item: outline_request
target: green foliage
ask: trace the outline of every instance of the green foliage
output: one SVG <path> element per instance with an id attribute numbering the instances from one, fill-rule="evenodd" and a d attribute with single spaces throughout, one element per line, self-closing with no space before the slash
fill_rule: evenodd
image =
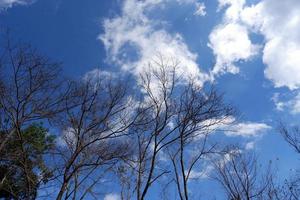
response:
<path id="1" fill-rule="evenodd" d="M 11 137 L 4 151 L 0 153 L 0 198 L 12 199 L 10 198 L 19 199 L 34 199 L 38 188 L 41 183 L 42 182 L 46 183 L 52 175 L 50 170 L 45 163 L 45 156 L 54 146 L 55 137 L 48 134 L 48 130 L 43 127 L 42 124 L 32 124 L 19 133 L 15 131 L 14 137 Z M 5 132 L 0 133 L 0 139 L 2 139 L 6 136 Z M 29 177 L 30 183 L 28 181 L 25 177 Z"/>

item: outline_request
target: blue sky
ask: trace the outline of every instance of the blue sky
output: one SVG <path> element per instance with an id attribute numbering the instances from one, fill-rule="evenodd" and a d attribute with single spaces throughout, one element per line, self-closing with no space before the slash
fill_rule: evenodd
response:
<path id="1" fill-rule="evenodd" d="M 300 0 L 294 0 L 151 0 L 91 0 L 87 1 L 75 0 L 0 0 L 0 26 L 11 28 L 14 38 L 30 43 L 44 54 L 57 61 L 62 61 L 66 74 L 73 77 L 82 77 L 88 72 L 96 69 L 113 73 L 131 74 L 135 76 L 142 72 L 146 64 L 158 51 L 166 56 L 179 58 L 182 72 L 194 76 L 201 82 L 211 82 L 215 84 L 218 90 L 225 93 L 225 100 L 238 108 L 241 114 L 241 118 L 233 128 L 238 131 L 231 133 L 225 133 L 223 138 L 237 142 L 245 149 L 257 151 L 262 162 L 269 160 L 274 160 L 278 166 L 280 176 L 285 177 L 291 169 L 299 165 L 297 156 L 282 139 L 276 129 L 279 120 L 287 121 L 291 124 L 298 123 L 300 109 Z M 111 194 L 112 199 L 119 198 L 115 195 Z"/>

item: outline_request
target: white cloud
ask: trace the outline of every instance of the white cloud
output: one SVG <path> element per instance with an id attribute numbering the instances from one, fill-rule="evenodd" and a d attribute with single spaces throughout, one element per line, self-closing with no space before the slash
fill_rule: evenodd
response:
<path id="1" fill-rule="evenodd" d="M 115 78 L 116 78 L 117 75 L 115 73 L 107 71 L 102 70 L 98 68 L 95 69 L 90 71 L 85 74 L 84 73 L 83 80 L 83 81 L 88 82 L 96 82 L 94 83 L 101 81 L 109 80 Z"/>
<path id="2" fill-rule="evenodd" d="M 210 46 L 213 50 L 216 57 L 216 64 L 212 72 L 215 74 L 229 72 L 236 73 L 240 70 L 233 64 L 237 61 L 244 61 L 249 59 L 258 53 L 259 47 L 251 42 L 248 34 L 253 33 L 262 35 L 265 39 L 262 45 L 262 59 L 266 67 L 264 71 L 265 77 L 271 81 L 275 87 L 286 87 L 292 90 L 300 89 L 300 7 L 300 0 L 286 0 L 282 1 L 274 0 L 261 0 L 258 4 L 246 5 L 251 1 L 241 0 L 219 0 L 219 9 L 226 8 L 222 23 L 215 28 L 210 35 Z M 280 101 L 273 96 L 273 100 L 278 110 L 285 108 L 290 108 L 292 113 L 296 113 L 300 112 L 300 100 L 298 96 L 291 100 L 286 102 Z M 227 30 L 223 27 L 229 27 L 234 26 L 237 27 Z"/>
<path id="3" fill-rule="evenodd" d="M 62 131 L 61 137 L 60 135 L 56 140 L 57 145 L 60 147 L 64 148 L 68 146 L 68 147 L 73 148 L 74 148 L 77 142 L 76 132 L 77 131 L 72 128 L 73 127 L 69 127 Z"/>
<path id="4" fill-rule="evenodd" d="M 176 0 L 179 5 L 182 4 L 193 5 L 195 8 L 195 10 L 193 14 L 196 16 L 205 16 L 206 14 L 206 7 L 204 3 L 205 2 L 201 2 L 198 0 Z M 166 1 L 172 2 L 172 0 L 163 0 Z"/>
<path id="5" fill-rule="evenodd" d="M 271 99 L 275 105 L 276 109 L 276 110 L 281 111 L 283 111 L 285 106 L 286 106 L 286 103 L 281 101 L 280 100 L 280 93 L 274 93 L 273 97 Z"/>
<path id="6" fill-rule="evenodd" d="M 268 125 L 264 123 L 250 122 L 251 121 L 245 122 L 241 122 L 236 119 L 233 117 L 229 117 L 224 120 L 223 118 L 221 121 L 223 123 L 217 123 L 215 122 L 220 122 L 220 119 L 214 119 L 206 120 L 203 124 L 207 126 L 210 125 L 210 130 L 217 131 L 223 131 L 226 136 L 233 137 L 239 136 L 242 137 L 257 137 L 269 130 L 272 128 Z"/>
<path id="7" fill-rule="evenodd" d="M 217 162 L 219 167 L 223 168 L 234 156 L 242 153 L 243 151 L 241 149 L 235 148 L 237 149 L 233 149 L 228 152 L 224 154 L 219 158 L 218 158 Z"/>
<path id="8" fill-rule="evenodd" d="M 86 73 L 83 78 L 85 80 L 92 79 L 96 78 L 96 79 L 100 78 L 104 77 L 102 78 L 111 77 L 115 75 L 111 72 L 101 70 L 97 68 L 97 69 L 92 70 Z"/>
<path id="9" fill-rule="evenodd" d="M 149 12 L 160 8 L 166 0 L 147 0 L 143 1 L 131 0 L 125 0 L 123 6 L 121 15 L 111 19 L 106 19 L 104 22 L 104 34 L 100 35 L 100 38 L 104 44 L 107 51 L 107 55 L 109 60 L 121 66 L 123 70 L 128 71 L 136 75 L 144 72 L 149 62 L 159 53 L 164 57 L 180 61 L 178 69 L 178 73 L 183 75 L 183 78 L 188 79 L 192 77 L 198 79 L 200 83 L 209 79 L 208 75 L 201 72 L 197 63 L 196 64 L 197 54 L 190 51 L 181 35 L 177 33 L 171 34 L 162 28 L 163 23 L 150 19 L 147 14 Z M 135 59 L 123 49 L 132 48 Z"/>
<path id="10" fill-rule="evenodd" d="M 273 101 L 275 105 L 277 110 L 279 111 L 283 111 L 287 108 L 291 114 L 299 114 L 300 112 L 300 94 L 298 91 L 298 94 L 291 98 L 293 99 L 286 101 L 284 101 L 280 100 L 280 95 L 279 93 L 275 93 L 272 98 L 272 102 Z"/>
<path id="11" fill-rule="evenodd" d="M 272 128 L 268 125 L 264 123 L 246 122 L 242 122 L 244 123 L 239 123 L 227 126 L 227 130 L 225 131 L 225 135 L 230 136 L 234 136 L 251 137 L 255 137 L 259 136 Z"/>
<path id="12" fill-rule="evenodd" d="M 227 8 L 225 13 L 224 20 L 228 22 L 233 22 L 239 20 L 240 14 L 241 11 L 245 3 L 245 0 L 218 0 L 219 4 L 218 8 L 219 10 L 227 6 L 229 8 Z"/>
<path id="13" fill-rule="evenodd" d="M 219 0 L 219 10 L 227 6 L 224 17 L 223 18 L 223 22 L 215 27 L 209 36 L 209 42 L 208 46 L 212 49 L 214 54 L 216 58 L 216 63 L 212 71 L 212 75 L 216 75 L 228 72 L 235 74 L 239 72 L 239 68 L 234 63 L 241 61 L 246 61 L 250 59 L 259 52 L 259 46 L 252 43 L 249 37 L 247 26 L 241 23 L 240 22 L 241 14 L 243 7 L 245 3 L 245 0 Z"/>
<path id="14" fill-rule="evenodd" d="M 285 86 L 292 90 L 299 88 L 300 84 L 300 28 L 300 0 L 287 0 L 283 1 L 273 0 L 264 0 L 257 4 L 243 8 L 240 12 L 240 22 L 246 24 L 251 31 L 258 33 L 264 36 L 265 40 L 265 44 L 263 50 L 263 61 L 267 67 L 265 70 L 265 76 L 274 83 L 274 87 L 281 87 Z"/>
<path id="15" fill-rule="evenodd" d="M 289 102 L 291 106 L 291 112 L 292 114 L 296 114 L 300 113 L 300 94 L 298 94 L 295 98 L 290 101 Z"/>
<path id="16" fill-rule="evenodd" d="M 288 41 L 276 38 L 269 41 L 266 45 L 264 49 L 264 53 L 263 60 L 268 66 L 265 71 L 265 76 L 269 79 L 274 83 L 275 87 L 279 87 L 286 86 L 291 89 L 295 89 L 299 88 L 300 84 L 300 46 L 291 41 Z"/>
<path id="17" fill-rule="evenodd" d="M 256 142 L 253 141 L 246 143 L 245 148 L 246 150 L 250 150 L 254 149 L 255 143 Z"/>
<path id="18" fill-rule="evenodd" d="M 104 198 L 104 200 L 121 200 L 120 195 L 111 193 L 112 194 L 106 194 Z"/>
<path id="19" fill-rule="evenodd" d="M 261 34 L 263 34 L 266 39 L 266 44 L 263 53 L 263 60 L 267 67 L 265 71 L 266 77 L 272 81 L 276 87 L 286 86 L 291 90 L 299 88 L 300 84 L 300 28 L 300 1 L 296 0 L 274 1 L 276 0 L 266 0 L 261 3 L 261 13 L 262 19 L 260 30 Z M 259 22 L 255 23 L 259 25 Z"/>
<path id="20" fill-rule="evenodd" d="M 33 2 L 33 0 L 0 0 L 0 10 L 3 9 L 11 8 L 12 7 L 16 5 L 24 5 L 29 4 Z"/>
<path id="21" fill-rule="evenodd" d="M 237 23 L 234 22 L 229 24 L 225 23 L 216 27 L 212 32 L 209 37 L 209 42 L 210 40 L 209 46 L 213 51 L 216 57 L 216 63 L 212 71 L 213 74 L 216 74 L 228 72 L 235 74 L 239 72 L 239 68 L 235 66 L 235 62 L 248 60 L 258 52 L 258 46 L 252 44 L 249 38 L 247 28 Z"/>
<path id="22" fill-rule="evenodd" d="M 261 3 L 259 3 L 254 5 L 243 7 L 245 8 L 241 8 L 240 13 L 240 22 L 245 24 L 247 27 L 251 29 L 251 31 L 258 32 L 262 23 L 262 17 L 263 19 L 262 13 L 263 15 L 262 11 L 263 7 Z"/>
<path id="23" fill-rule="evenodd" d="M 196 2 L 195 5 L 196 9 L 194 13 L 194 15 L 199 16 L 205 16 L 206 14 L 206 10 L 205 12 L 206 8 L 206 7 L 204 3 L 202 2 Z"/>
<path id="24" fill-rule="evenodd" d="M 212 165 L 206 165 L 204 169 L 202 171 L 192 170 L 191 171 L 189 177 L 191 179 L 205 179 L 209 178 L 214 168 Z"/>
<path id="25" fill-rule="evenodd" d="M 287 0 L 283 1 L 273 0 L 264 0 L 254 5 L 246 6 L 246 0 L 219 0 L 219 7 L 223 8 L 227 6 L 223 20 L 223 23 L 215 28 L 210 35 L 210 46 L 213 50 L 216 56 L 216 65 L 213 71 L 216 73 L 220 71 L 231 72 L 238 72 L 238 69 L 233 68 L 231 64 L 239 60 L 246 60 L 250 58 L 258 52 L 258 47 L 251 42 L 249 38 L 249 33 L 254 32 L 263 35 L 265 39 L 263 51 L 263 61 L 266 65 L 265 76 L 274 83 L 274 87 L 281 87 L 285 86 L 291 89 L 298 89 L 300 85 L 300 22 L 300 0 Z M 236 28 L 227 29 L 223 27 L 234 27 Z"/>

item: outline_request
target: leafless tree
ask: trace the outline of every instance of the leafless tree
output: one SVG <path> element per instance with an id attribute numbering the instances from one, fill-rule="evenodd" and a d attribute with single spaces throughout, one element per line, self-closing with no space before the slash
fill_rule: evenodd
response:
<path id="1" fill-rule="evenodd" d="M 286 142 L 299 154 L 300 154 L 300 131 L 299 126 L 296 126 L 290 127 L 286 124 L 284 122 L 280 122 L 279 127 L 279 131 L 283 137 Z M 295 200 L 299 198 L 300 194 L 300 175 L 298 174 L 292 174 L 293 178 L 287 179 L 286 178 L 285 182 L 281 187 L 279 191 L 281 191 L 281 195 L 285 198 L 283 199 L 291 200 Z"/>
<path id="2" fill-rule="evenodd" d="M 17 138 L 19 148 L 21 153 L 18 157 L 26 182 L 26 186 L 27 199 L 31 194 L 35 195 L 35 191 L 40 183 L 32 179 L 30 172 L 31 166 L 28 162 L 26 148 L 26 143 L 23 138 L 22 131 L 32 123 L 44 121 L 52 117 L 56 114 L 64 110 L 63 102 L 68 92 L 68 83 L 63 80 L 59 75 L 61 72 L 59 63 L 52 62 L 47 58 L 37 53 L 33 48 L 28 45 L 17 44 L 13 44 L 10 39 L 5 39 L 6 44 L 0 48 L 0 68 L 1 72 L 0 91 L 0 129 L 1 133 L 0 150 L 0 154 L 5 153 L 8 144 L 13 138 Z"/>
<path id="3" fill-rule="evenodd" d="M 140 81 L 143 97 L 142 102 L 137 109 L 140 114 L 134 124 L 132 140 L 136 147 L 134 157 L 127 164 L 125 172 L 130 174 L 126 177 L 131 177 L 131 184 L 134 190 L 131 194 L 135 193 L 138 200 L 143 200 L 153 184 L 159 180 L 172 174 L 172 165 L 168 166 L 168 151 L 172 149 L 172 158 L 173 164 L 177 177 L 176 182 L 179 187 L 179 193 L 183 200 L 188 198 L 183 195 L 188 196 L 187 183 L 191 172 L 196 163 L 206 154 L 212 151 L 213 147 L 206 144 L 207 135 L 212 131 L 214 125 L 220 124 L 224 119 L 233 113 L 233 109 L 224 105 L 221 97 L 213 90 L 205 91 L 194 78 L 187 79 L 180 74 L 178 70 L 179 62 L 159 56 L 158 59 L 152 61 L 149 65 L 148 70 L 141 74 Z M 205 136 L 198 143 L 201 147 L 196 156 L 187 161 L 185 149 L 198 137 Z M 179 177 L 184 177 L 183 183 Z M 125 179 L 127 184 L 129 179 Z M 186 162 L 190 165 L 186 166 Z"/>
<path id="4" fill-rule="evenodd" d="M 295 127 L 290 128 L 285 124 L 282 121 L 279 125 L 279 130 L 281 134 L 287 143 L 293 147 L 296 152 L 300 154 L 300 130 L 298 126 L 293 126 Z"/>
<path id="5" fill-rule="evenodd" d="M 173 135 L 177 127 L 172 127 L 168 126 L 171 122 L 173 117 L 176 113 L 174 102 L 174 90 L 176 79 L 176 63 L 172 63 L 172 66 L 168 66 L 162 59 L 154 64 L 157 68 L 152 65 L 150 66 L 148 71 L 141 75 L 140 80 L 141 86 L 144 96 L 141 105 L 137 108 L 139 113 L 142 113 L 135 123 L 133 140 L 136 147 L 136 154 L 128 164 L 133 170 L 134 174 L 133 178 L 134 188 L 136 192 L 136 198 L 140 200 L 144 199 L 148 191 L 153 184 L 155 182 L 164 175 L 171 171 L 164 169 L 159 166 L 159 157 L 162 150 L 176 140 L 177 140 L 177 136 Z"/>
<path id="6" fill-rule="evenodd" d="M 66 107 L 74 102 L 79 105 L 75 107 L 71 107 L 57 118 L 56 123 L 62 132 L 62 136 L 60 139 L 60 145 L 58 153 L 61 158 L 57 161 L 61 165 L 58 179 L 60 188 L 56 199 L 83 199 L 88 195 L 98 200 L 99 182 L 112 166 L 116 165 L 117 162 L 125 158 L 130 153 L 130 149 L 126 139 L 125 135 L 129 134 L 128 129 L 131 125 L 134 119 L 130 117 L 131 113 L 129 101 L 126 94 L 126 86 L 122 83 L 110 77 L 104 77 L 87 77 L 73 88 L 70 96 L 65 100 Z"/>
<path id="7" fill-rule="evenodd" d="M 258 164 L 256 156 L 252 153 L 243 153 L 236 149 L 232 149 L 225 154 L 222 159 L 215 162 L 216 172 L 216 176 L 214 177 L 221 185 L 224 189 L 227 195 L 229 200 L 255 200 L 276 199 L 276 192 L 275 188 L 273 184 L 273 175 L 269 165 L 266 170 Z"/>
<path id="8" fill-rule="evenodd" d="M 52 62 L 47 58 L 38 54 L 33 48 L 28 45 L 23 45 L 19 44 L 15 45 L 8 41 L 5 47 L 1 49 L 1 57 L 0 64 L 2 72 L 1 83 L 1 93 L 0 102 L 2 125 L 7 127 L 0 127 L 4 130 L 10 130 L 5 140 L 1 141 L 0 148 L 0 152 L 4 147 L 6 142 L 10 138 L 14 131 L 18 131 L 23 126 L 34 121 L 47 119 L 64 110 L 64 106 L 62 102 L 65 98 L 68 92 L 68 86 L 60 74 L 61 70 L 59 63 Z"/>
<path id="9" fill-rule="evenodd" d="M 51 155 L 53 159 L 48 164 L 53 168 L 51 185 L 44 185 L 50 188 L 59 188 L 55 193 L 57 199 L 81 199 L 90 198 L 99 199 L 104 186 L 103 181 L 107 176 L 111 180 L 118 178 L 121 184 L 121 198 L 144 200 L 155 183 L 161 181 L 167 185 L 175 185 L 181 200 L 191 199 L 189 184 L 198 172 L 205 170 L 202 165 L 210 155 L 221 155 L 216 143 L 210 140 L 211 134 L 228 121 L 227 119 L 236 113 L 230 105 L 225 104 L 223 99 L 212 86 L 200 84 L 198 79 L 184 77 L 178 70 L 179 61 L 161 57 L 151 62 L 147 70 L 139 77 L 139 89 L 131 98 L 124 81 L 108 75 L 91 74 L 78 81 L 66 81 L 61 75 L 60 65 L 39 54 L 28 45 L 14 45 L 8 40 L 6 45 L 0 52 L 0 156 L 5 154 L 13 138 L 17 138 L 17 151 L 12 158 L 20 160 L 20 166 L 26 183 L 25 188 L 27 195 L 24 199 L 34 199 L 37 195 L 36 190 L 44 179 L 42 172 L 39 180 L 32 179 L 26 146 L 22 131 L 35 122 L 45 122 L 58 132 L 57 147 Z M 280 188 L 275 183 L 270 169 L 261 172 L 255 155 L 230 150 L 214 163 L 216 170 L 216 179 L 223 187 L 229 199 L 236 200 L 260 200 L 264 199 L 275 200 L 283 199 L 296 200 L 299 195 L 299 178 L 288 181 Z M 300 154 L 300 128 L 289 129 L 281 124 L 280 131 L 284 139 Z M 4 176 L 0 176 L 0 190 L 6 174 L 4 169 Z"/>
<path id="10" fill-rule="evenodd" d="M 178 113 L 176 117 L 175 123 L 178 128 L 177 133 L 179 136 L 178 140 L 167 150 L 172 150 L 172 153 L 169 152 L 175 176 L 175 181 L 178 191 L 179 196 L 181 200 L 188 200 L 190 195 L 188 188 L 188 183 L 190 179 L 198 178 L 197 177 L 196 173 L 200 174 L 203 169 L 199 168 L 199 161 L 206 159 L 213 154 L 217 153 L 216 144 L 209 141 L 209 136 L 221 126 L 228 123 L 227 119 L 235 115 L 234 109 L 230 106 L 224 103 L 221 95 L 218 95 L 216 91 L 210 88 L 206 89 L 203 87 L 196 86 L 192 81 L 187 86 L 185 86 L 179 102 Z"/>
<path id="11" fill-rule="evenodd" d="M 300 180 L 299 175 L 298 175 L 293 178 L 289 180 L 286 180 L 284 185 L 283 187 L 279 192 L 281 191 L 281 193 L 280 193 L 282 198 L 280 199 L 291 200 L 298 200 L 300 196 Z"/>

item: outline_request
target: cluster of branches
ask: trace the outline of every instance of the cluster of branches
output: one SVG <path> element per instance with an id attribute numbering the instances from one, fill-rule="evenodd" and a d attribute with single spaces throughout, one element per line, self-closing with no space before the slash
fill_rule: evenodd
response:
<path id="1" fill-rule="evenodd" d="M 140 75 L 138 89 L 129 90 L 128 81 L 111 75 L 98 73 L 89 74 L 79 80 L 71 80 L 62 76 L 60 65 L 39 54 L 29 45 L 13 45 L 8 41 L 0 51 L 0 198 L 11 199 L 34 199 L 38 198 L 73 199 L 100 198 L 103 194 L 105 183 L 109 180 L 120 185 L 120 198 L 144 200 L 155 183 L 164 182 L 165 187 L 174 186 L 177 192 L 176 196 L 182 200 L 187 200 L 192 198 L 189 186 L 191 180 L 195 178 L 194 172 L 204 170 L 203 164 L 210 158 L 218 158 L 214 163 L 216 174 L 215 178 L 224 188 L 229 199 L 239 200 L 258 199 L 281 199 L 280 195 L 286 192 L 292 196 L 297 196 L 296 189 L 277 188 L 269 171 L 264 174 L 258 173 L 256 158 L 231 149 L 226 151 L 216 142 L 210 136 L 236 114 L 232 106 L 225 104 L 223 99 L 212 86 L 200 84 L 196 78 L 186 78 L 177 70 L 179 63 L 173 60 L 160 57 L 149 64 L 148 68 Z M 299 152 L 299 144 L 295 136 L 291 136 L 288 131 L 282 130 L 286 139 Z"/>

